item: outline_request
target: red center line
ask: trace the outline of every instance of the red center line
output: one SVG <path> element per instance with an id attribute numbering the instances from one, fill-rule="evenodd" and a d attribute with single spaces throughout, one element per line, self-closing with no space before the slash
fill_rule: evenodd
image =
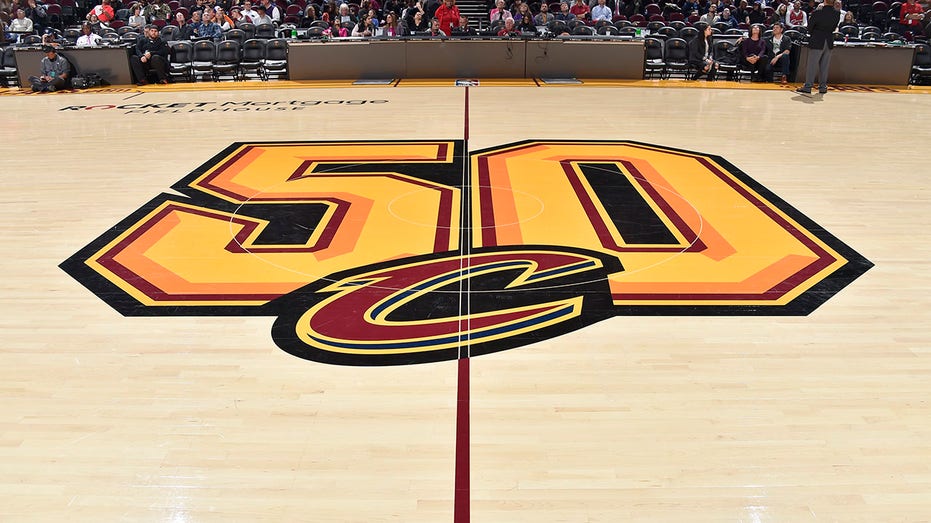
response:
<path id="1" fill-rule="evenodd" d="M 458 365 L 455 464 L 454 523 L 470 523 L 470 379 L 469 348 L 470 340 L 465 339 L 465 352 L 460 346 Z M 469 189 L 469 163 L 468 148 L 469 126 L 469 88 L 465 86 L 464 119 L 464 132 L 463 159 L 464 165 L 462 185 L 464 195 Z M 469 260 L 471 240 L 469 209 L 463 208 L 462 221 L 465 225 L 466 234 L 460 234 L 460 252 L 464 260 Z M 469 290 L 470 280 L 466 279 L 467 287 L 464 292 L 460 292 L 460 300 L 466 300 L 465 312 L 466 322 L 465 332 L 470 332 L 468 319 L 470 314 Z M 460 334 L 464 331 L 460 327 Z M 467 197 L 462 201 L 468 201 Z"/>

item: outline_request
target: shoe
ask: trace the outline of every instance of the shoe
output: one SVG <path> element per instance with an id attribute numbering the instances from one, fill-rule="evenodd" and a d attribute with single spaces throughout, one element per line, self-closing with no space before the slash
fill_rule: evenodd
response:
<path id="1" fill-rule="evenodd" d="M 57 90 L 55 86 L 50 86 L 45 90 L 48 92 L 54 92 Z"/>
<path id="2" fill-rule="evenodd" d="M 827 93 L 827 89 L 819 89 L 818 93 L 823 95 Z"/>
<path id="3" fill-rule="evenodd" d="M 796 89 L 795 88 L 795 92 L 806 96 L 811 96 L 812 92 L 801 87 Z"/>
<path id="4" fill-rule="evenodd" d="M 160 80 L 159 83 L 163 85 L 168 85 L 169 83 L 170 82 L 166 79 L 162 79 L 164 80 Z"/>
<path id="5" fill-rule="evenodd" d="M 696 81 L 698 80 L 701 74 L 700 72 L 696 72 L 692 74 L 691 79 L 691 80 Z"/>
<path id="6" fill-rule="evenodd" d="M 781 84 L 787 84 L 787 75 L 782 75 L 780 81 Z"/>
<path id="7" fill-rule="evenodd" d="M 137 86 L 143 86 L 147 85 L 147 82 L 145 81 L 141 81 L 136 83 Z"/>

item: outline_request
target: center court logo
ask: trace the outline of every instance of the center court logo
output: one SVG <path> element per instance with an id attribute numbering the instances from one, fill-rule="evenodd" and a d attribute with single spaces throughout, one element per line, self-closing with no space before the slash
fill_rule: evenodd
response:
<path id="1" fill-rule="evenodd" d="M 161 194 L 62 264 L 63 269 L 124 315 L 276 315 L 271 337 L 281 349 L 307 360 L 349 365 L 406 364 L 455 359 L 465 353 L 479 355 L 531 344 L 618 315 L 806 315 L 871 267 L 871 263 L 720 157 L 628 141 L 525 141 L 467 153 L 461 140 L 429 141 L 235 143 L 171 187 L 185 196 Z"/>

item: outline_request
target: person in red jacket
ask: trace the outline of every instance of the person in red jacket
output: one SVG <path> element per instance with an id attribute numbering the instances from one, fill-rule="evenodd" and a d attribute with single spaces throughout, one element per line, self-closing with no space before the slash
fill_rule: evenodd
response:
<path id="1" fill-rule="evenodd" d="M 902 4 L 900 11 L 899 22 L 899 32 L 904 35 L 908 30 L 915 34 L 921 33 L 921 24 L 925 16 L 922 7 L 914 0 L 907 0 L 907 2 Z"/>
<path id="2" fill-rule="evenodd" d="M 96 6 L 90 10 L 87 16 L 88 20 L 91 14 L 95 14 L 101 23 L 107 24 L 114 19 L 114 11 L 111 5 L 111 0 L 102 0 L 101 4 Z"/>
<path id="3" fill-rule="evenodd" d="M 437 9 L 434 16 L 440 22 L 440 28 L 444 34 L 449 35 L 452 33 L 452 27 L 458 27 L 460 14 L 458 7 L 455 4 L 455 0 L 444 0 L 443 4 Z"/>

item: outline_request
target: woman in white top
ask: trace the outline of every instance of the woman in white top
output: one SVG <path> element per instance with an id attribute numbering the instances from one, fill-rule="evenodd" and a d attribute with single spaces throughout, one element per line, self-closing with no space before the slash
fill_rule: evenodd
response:
<path id="1" fill-rule="evenodd" d="M 127 25 L 133 27 L 137 32 L 142 30 L 142 29 L 146 24 L 146 20 L 142 13 L 142 6 L 138 3 L 134 3 L 131 8 L 132 15 L 128 18 Z"/>

